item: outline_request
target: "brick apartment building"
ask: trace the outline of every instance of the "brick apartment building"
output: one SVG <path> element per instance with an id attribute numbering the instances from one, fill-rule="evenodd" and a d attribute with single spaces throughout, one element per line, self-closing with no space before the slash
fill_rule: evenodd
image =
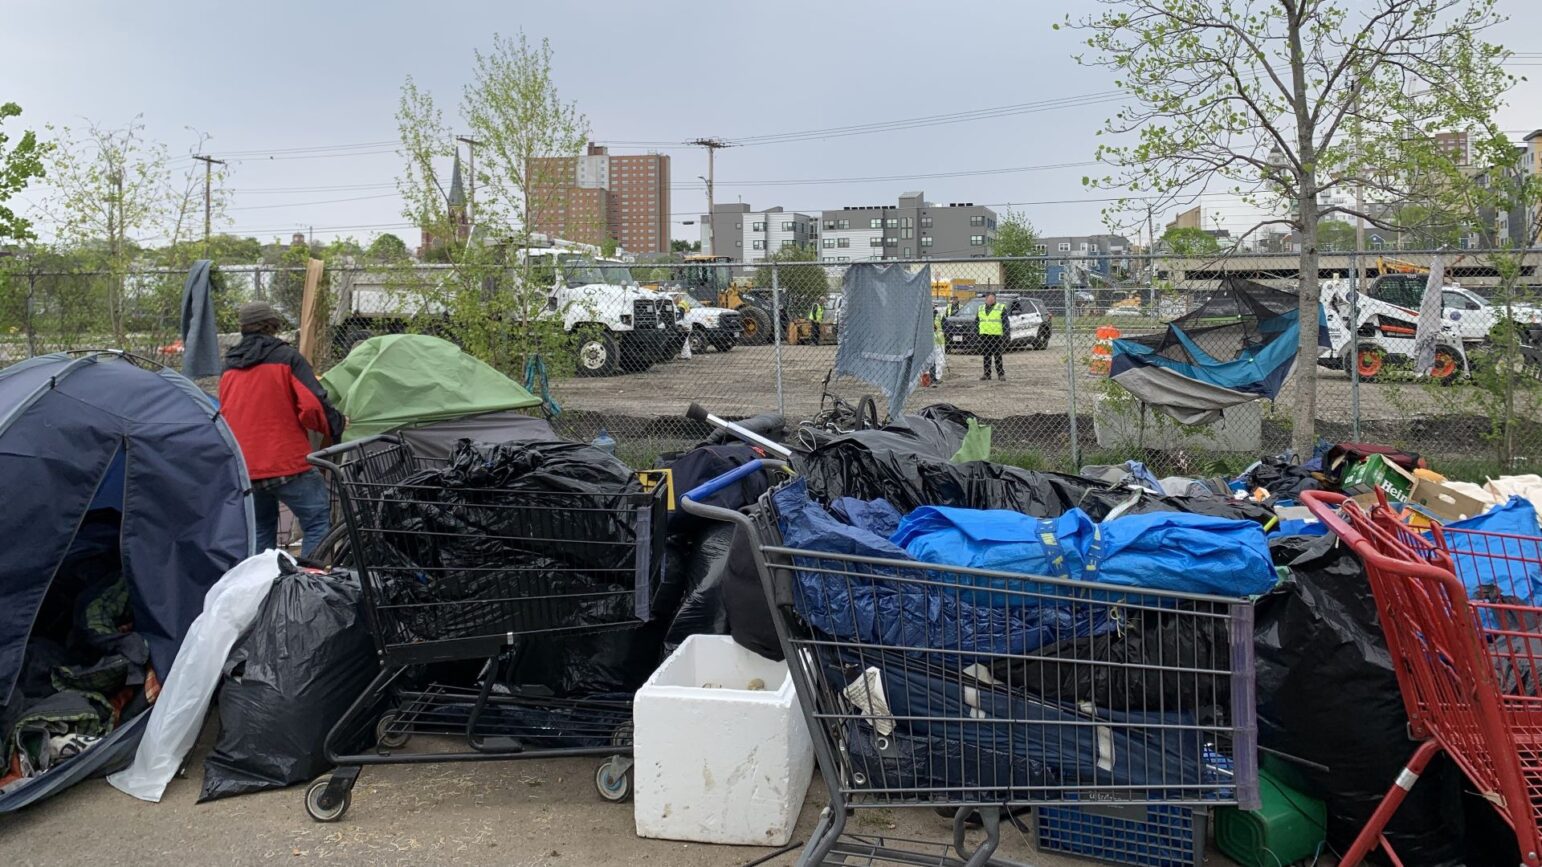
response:
<path id="1" fill-rule="evenodd" d="M 547 157 L 531 159 L 527 172 L 530 215 L 534 231 L 577 242 L 599 245 L 612 238 L 631 253 L 660 253 L 670 251 L 670 157 L 660 154 L 610 155 L 606 147 L 589 144 L 585 154 L 577 157 Z"/>

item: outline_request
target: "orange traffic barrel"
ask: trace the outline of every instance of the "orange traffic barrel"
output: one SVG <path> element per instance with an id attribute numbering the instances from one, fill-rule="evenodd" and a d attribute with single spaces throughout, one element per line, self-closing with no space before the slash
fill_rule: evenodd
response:
<path id="1" fill-rule="evenodd" d="M 1111 369 L 1112 349 L 1112 342 L 1121 336 L 1119 329 L 1111 325 L 1104 325 L 1098 327 L 1095 333 L 1096 340 L 1092 350 L 1092 355 L 1089 365 L 1089 372 L 1095 375 L 1108 375 Z"/>

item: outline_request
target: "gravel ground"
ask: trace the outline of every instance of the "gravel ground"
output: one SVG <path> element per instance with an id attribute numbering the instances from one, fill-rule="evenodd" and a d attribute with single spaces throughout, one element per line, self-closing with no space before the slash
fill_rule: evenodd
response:
<path id="1" fill-rule="evenodd" d="M 643 373 L 604 378 L 571 378 L 553 386 L 563 407 L 596 416 L 573 434 L 592 436 L 587 427 L 608 422 L 613 433 L 627 432 L 632 438 L 691 439 L 703 432 L 689 428 L 682 415 L 689 404 L 696 401 L 721 416 L 740 417 L 778 409 L 776 347 L 738 347 L 727 353 L 711 352 L 660 364 Z M 1056 335 L 1045 351 L 1017 351 L 1006 356 L 1007 381 L 980 381 L 980 357 L 972 355 L 948 355 L 945 379 L 939 387 L 916 390 L 906 406 L 912 409 L 938 402 L 950 403 L 997 422 L 997 443 L 1024 448 L 1062 449 L 1067 436 L 1070 389 L 1067 373 L 1067 346 L 1063 335 Z M 1432 389 L 1420 384 L 1376 383 L 1360 385 L 1360 413 L 1365 436 L 1391 442 L 1417 441 L 1425 452 L 1464 453 L 1480 447 L 1480 434 L 1489 430 L 1486 414 L 1471 402 L 1472 386 Z M 836 346 L 785 346 L 781 348 L 781 391 L 787 417 L 794 420 L 806 419 L 819 410 L 824 378 L 834 365 Z M 1317 412 L 1327 436 L 1347 435 L 1352 413 L 1351 382 L 1346 372 L 1321 369 Z M 1087 349 L 1078 335 L 1073 369 L 1084 446 L 1090 439 L 1092 406 L 1105 379 L 1087 373 Z M 1266 444 L 1288 441 L 1287 425 L 1293 385 L 1288 382 L 1278 404 L 1259 404 L 1265 414 Z M 863 394 L 877 391 L 863 382 L 838 379 L 831 388 L 853 404 Z"/>
<path id="2" fill-rule="evenodd" d="M 302 810 L 303 787 L 195 804 L 211 732 L 207 731 L 186 779 L 174 779 L 161 804 L 142 803 L 95 779 L 16 815 L 0 817 L 0 852 L 6 865 L 132 864 L 137 865 L 265 864 L 498 865 L 505 867 L 654 864 L 664 867 L 734 867 L 770 853 L 769 849 L 644 840 L 634 835 L 630 806 L 601 802 L 593 788 L 594 761 L 586 759 L 465 764 L 398 765 L 365 769 L 353 793 L 353 806 L 338 824 L 314 823 Z M 859 834 L 942 841 L 951 836 L 951 825 L 928 810 L 859 811 L 850 826 Z M 1090 862 L 1037 853 L 1017 830 L 1004 829 L 1003 857 L 1047 867 Z M 811 788 L 794 840 L 806 840 L 826 799 L 818 780 Z M 775 867 L 794 864 L 791 853 L 767 862 Z M 1227 866 L 1230 862 L 1214 855 L 1208 863 Z"/>

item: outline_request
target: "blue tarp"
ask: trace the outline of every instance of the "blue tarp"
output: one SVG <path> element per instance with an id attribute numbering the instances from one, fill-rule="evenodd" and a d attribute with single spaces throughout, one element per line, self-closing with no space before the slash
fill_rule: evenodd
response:
<path id="1" fill-rule="evenodd" d="M 1460 531 L 1445 533 L 1444 538 L 1454 566 L 1470 597 L 1475 596 L 1481 586 L 1496 586 L 1503 595 L 1514 594 L 1526 604 L 1542 605 L 1542 540 L 1539 536 L 1538 515 L 1532 503 L 1522 497 L 1512 497 L 1508 502 L 1481 515 L 1447 524 L 1445 529 Z M 1479 534 L 1505 534 L 1503 537 Z"/>
<path id="2" fill-rule="evenodd" d="M 973 603 L 932 584 L 912 583 L 918 578 L 935 579 L 933 574 L 809 558 L 797 558 L 795 605 L 800 613 L 817 631 L 838 640 L 922 649 L 963 650 L 979 653 L 1026 653 L 1045 645 L 1106 630 L 1109 626 L 1101 606 L 990 605 Z M 799 479 L 772 493 L 784 546 L 803 550 L 910 561 L 905 551 L 870 531 L 843 523 L 807 497 L 806 481 Z"/>
<path id="3" fill-rule="evenodd" d="M 1263 529 L 1254 522 L 1183 513 L 1161 512 L 1124 516 L 1099 526 L 1078 508 L 1055 519 L 1039 519 L 1004 510 L 980 510 L 927 506 L 907 514 L 891 540 L 916 559 L 927 562 L 1042 575 L 1139 588 L 1240 597 L 1259 595 L 1274 587 L 1276 578 Z M 1000 589 L 1001 580 L 981 579 Z M 971 576 L 956 576 L 962 581 L 972 583 Z"/>
<path id="4" fill-rule="evenodd" d="M 1243 350 L 1235 360 L 1219 361 L 1210 357 L 1181 329 L 1171 328 L 1172 336 L 1200 362 L 1191 364 L 1161 356 L 1155 348 L 1132 340 L 1118 339 L 1114 341 L 1112 350 L 1117 361 L 1122 354 L 1124 363 L 1161 367 L 1186 377 L 1223 388 L 1273 398 L 1286 377 L 1275 373 L 1288 370 L 1296 355 L 1300 331 L 1297 311 L 1280 317 L 1287 322 L 1270 342 Z"/>
<path id="5" fill-rule="evenodd" d="M 232 566 L 252 553 L 252 518 L 245 466 L 233 436 L 203 394 L 184 377 L 167 369 L 149 370 L 113 354 L 72 357 L 64 354 L 35 358 L 0 371 L 0 476 L 8 499 L 0 515 L 0 615 L 0 705 L 9 699 L 39 608 L 61 563 L 69 556 L 85 514 L 91 508 L 116 507 L 121 513 L 119 547 L 136 629 L 149 646 L 153 667 L 165 678 L 187 627 L 201 611 L 206 590 Z M 93 749 L 43 779 L 0 799 L 0 813 L 19 807 L 61 787 L 105 759 Z M 111 739 L 117 745 L 140 729 L 125 727 Z"/>

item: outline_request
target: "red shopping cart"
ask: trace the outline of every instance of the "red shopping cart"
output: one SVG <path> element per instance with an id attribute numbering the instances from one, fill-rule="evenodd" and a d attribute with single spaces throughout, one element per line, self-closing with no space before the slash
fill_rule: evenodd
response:
<path id="1" fill-rule="evenodd" d="M 1368 508 L 1339 494 L 1307 491 L 1302 498 L 1315 516 L 1354 550 L 1364 564 L 1407 711 L 1411 738 L 1420 744 L 1340 863 L 1357 866 L 1378 844 L 1399 864 L 1382 831 L 1436 753 L 1445 752 L 1515 831 L 1523 865 L 1542 865 L 1539 819 L 1542 815 L 1542 682 L 1542 593 L 1542 539 L 1433 526 L 1426 534 L 1405 525 L 1385 502 Z"/>

